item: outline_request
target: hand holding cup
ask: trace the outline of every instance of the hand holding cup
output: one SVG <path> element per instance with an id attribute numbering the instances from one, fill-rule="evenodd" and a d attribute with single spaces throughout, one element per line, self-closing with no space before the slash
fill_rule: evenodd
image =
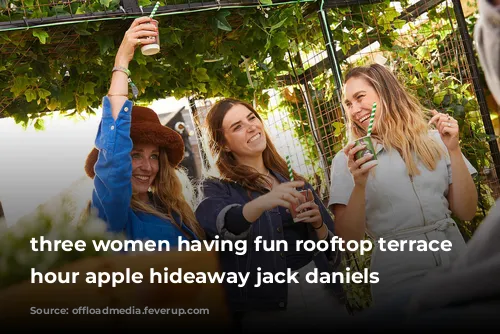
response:
<path id="1" fill-rule="evenodd" d="M 366 186 L 367 179 L 369 174 L 368 173 L 372 168 L 378 165 L 378 161 L 373 159 L 375 155 L 370 152 L 366 152 L 366 151 L 367 146 L 365 143 L 361 144 L 356 144 L 355 142 L 351 142 L 344 148 L 344 152 L 346 155 L 348 160 L 347 163 L 349 170 L 353 176 L 354 182 L 356 185 L 364 187 Z M 364 151 L 365 152 L 361 158 L 357 159 L 356 155 Z"/>
<path id="2" fill-rule="evenodd" d="M 291 209 L 293 205 L 298 205 L 301 201 L 305 203 L 305 198 L 296 188 L 304 186 L 304 181 L 292 181 L 282 183 L 276 186 L 268 193 L 258 198 L 263 200 L 262 201 L 261 207 L 264 211 L 272 209 L 278 206 L 284 207 L 288 209 Z"/>
<path id="3" fill-rule="evenodd" d="M 309 223 L 315 225 L 320 225 L 322 222 L 322 217 L 320 212 L 319 207 L 314 201 L 314 197 L 311 190 L 307 189 L 300 192 L 305 196 L 305 201 L 301 202 L 299 206 L 292 206 L 291 211 L 292 217 L 294 218 L 294 222 L 300 222 Z"/>
<path id="4" fill-rule="evenodd" d="M 117 65 L 125 66 L 132 60 L 137 46 L 145 46 L 156 42 L 156 38 L 149 38 L 158 36 L 158 30 L 156 21 L 149 17 L 139 17 L 133 21 L 130 27 L 126 32 L 120 45 L 116 58 Z"/>

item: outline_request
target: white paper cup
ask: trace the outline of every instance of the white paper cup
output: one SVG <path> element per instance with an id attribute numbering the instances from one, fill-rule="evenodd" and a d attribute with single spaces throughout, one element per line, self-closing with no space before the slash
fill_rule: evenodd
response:
<path id="1" fill-rule="evenodd" d="M 141 47 L 141 51 L 143 55 L 148 55 L 146 56 L 157 54 L 160 50 L 160 48 L 159 35 L 155 36 L 150 36 L 146 38 L 150 39 L 154 39 L 155 41 L 154 43 L 148 44 Z M 151 23 L 158 27 L 158 21 L 152 19 Z M 150 24 L 148 23 L 150 22 L 146 23 L 144 24 Z"/>

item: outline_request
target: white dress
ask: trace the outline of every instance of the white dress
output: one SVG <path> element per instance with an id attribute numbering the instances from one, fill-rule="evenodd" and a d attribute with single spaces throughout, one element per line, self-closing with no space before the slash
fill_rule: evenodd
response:
<path id="1" fill-rule="evenodd" d="M 376 146 L 378 166 L 374 167 L 368 178 L 366 188 L 366 224 L 367 234 L 375 240 L 382 238 L 386 240 L 400 239 L 415 240 L 449 240 L 453 243 L 451 251 L 427 252 L 408 251 L 402 252 L 380 251 L 378 243 L 372 253 L 370 271 L 379 273 L 379 282 L 371 285 L 372 301 L 377 303 L 416 283 L 430 271 L 442 266 L 448 266 L 465 247 L 465 242 L 451 215 L 447 198 L 449 186 L 452 181 L 451 164 L 447 149 L 436 130 L 432 130 L 428 134 L 442 146 L 446 153 L 438 163 L 435 171 L 430 171 L 419 161 L 418 166 L 421 174 L 410 178 L 404 161 L 396 150 L 386 151 L 380 143 Z M 347 204 L 354 187 L 353 178 L 348 169 L 346 156 L 341 150 L 332 161 L 330 196 L 328 206 L 335 204 Z M 476 170 L 462 154 L 470 174 L 477 174 Z"/>

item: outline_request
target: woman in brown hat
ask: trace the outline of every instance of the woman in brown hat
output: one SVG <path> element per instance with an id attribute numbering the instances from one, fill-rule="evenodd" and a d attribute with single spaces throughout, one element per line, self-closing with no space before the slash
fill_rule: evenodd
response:
<path id="1" fill-rule="evenodd" d="M 133 57 L 136 46 L 148 44 L 155 41 L 147 37 L 158 35 L 158 30 L 149 17 L 142 17 L 135 20 L 126 33 L 116 55 L 110 88 L 107 96 L 103 98 L 103 113 L 94 148 L 87 158 L 85 168 L 86 174 L 94 180 L 94 187 L 91 204 L 100 218 L 107 222 L 109 229 L 114 232 L 125 232 L 127 239 L 168 240 L 171 246 L 176 246 L 179 238 L 188 239 L 204 239 L 205 233 L 198 223 L 192 210 L 182 193 L 182 185 L 174 170 L 184 157 L 184 144 L 181 136 L 173 130 L 161 124 L 156 113 L 149 108 L 134 106 L 128 98 L 128 85 L 130 73 L 128 66 Z"/>

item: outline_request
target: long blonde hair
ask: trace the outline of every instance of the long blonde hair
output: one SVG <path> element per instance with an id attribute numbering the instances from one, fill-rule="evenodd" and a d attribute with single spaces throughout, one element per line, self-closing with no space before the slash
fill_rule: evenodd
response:
<path id="1" fill-rule="evenodd" d="M 353 68 L 345 76 L 345 83 L 351 78 L 363 78 L 373 87 L 380 99 L 380 104 L 377 108 L 379 116 L 374 125 L 376 133 L 371 136 L 381 142 L 386 150 L 394 149 L 398 151 L 405 162 L 409 175 L 419 175 L 416 159 L 420 160 L 428 170 L 434 170 L 444 151 L 438 143 L 429 136 L 425 110 L 416 98 L 408 93 L 392 72 L 382 65 L 376 64 Z M 354 140 L 367 135 L 366 130 L 354 122 L 348 112 L 348 127 L 350 138 Z M 345 100 L 345 90 L 343 100 Z"/>
<path id="2" fill-rule="evenodd" d="M 154 206 L 149 205 L 140 200 L 137 194 L 132 195 L 131 205 L 132 209 L 143 212 L 152 214 L 165 219 L 169 219 L 185 234 L 181 228 L 172 217 L 172 212 L 176 212 L 180 217 L 183 223 L 201 240 L 206 238 L 205 232 L 198 222 L 192 209 L 183 195 L 183 186 L 179 178 L 176 174 L 176 170 L 171 165 L 168 160 L 167 154 L 164 149 L 160 149 L 159 160 L 159 171 L 151 187 L 153 198 L 153 202 Z"/>

